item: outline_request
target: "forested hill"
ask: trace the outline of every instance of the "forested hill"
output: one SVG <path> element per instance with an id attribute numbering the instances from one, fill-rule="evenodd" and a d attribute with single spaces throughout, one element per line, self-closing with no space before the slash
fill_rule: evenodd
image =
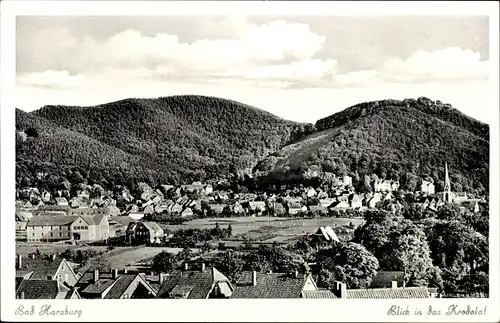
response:
<path id="1" fill-rule="evenodd" d="M 396 109 L 404 107 L 415 109 L 431 116 L 450 123 L 474 134 L 486 140 L 489 140 L 489 126 L 470 117 L 453 108 L 450 104 L 444 103 L 438 100 L 434 101 L 424 97 L 416 99 L 394 100 L 385 100 L 361 103 L 322 119 L 318 120 L 315 125 L 317 130 L 323 130 L 340 126 L 345 123 L 363 116 L 369 115 L 373 113 L 378 109 L 383 108 L 394 108 Z"/>
<path id="2" fill-rule="evenodd" d="M 303 181 L 309 179 L 324 181 L 327 173 L 342 174 L 349 174 L 354 177 L 355 184 L 359 190 L 368 190 L 374 176 L 379 178 L 399 180 L 402 188 L 412 190 L 417 188 L 422 178 L 430 178 L 434 180 L 437 190 L 443 189 L 444 163 L 448 162 L 453 190 L 482 194 L 488 191 L 489 183 L 489 126 L 466 116 L 447 105 L 424 98 L 416 100 L 387 100 L 360 104 L 318 121 L 316 125 L 317 132 L 268 156 L 256 167 L 256 171 L 266 180 Z"/>
<path id="3" fill-rule="evenodd" d="M 87 170 L 89 162 L 85 156 L 90 155 L 83 149 L 94 149 L 98 156 L 91 161 L 97 180 L 120 177 L 153 182 L 188 183 L 192 181 L 225 177 L 253 167 L 261 158 L 312 131 L 313 125 L 301 124 L 281 119 L 269 113 L 234 101 L 204 96 L 174 96 L 154 99 L 128 99 L 92 107 L 47 106 L 29 114 L 41 134 L 30 142 L 30 147 L 38 157 L 38 164 L 64 164 L 69 168 L 74 167 Z M 59 150 L 50 156 L 39 150 L 48 145 L 44 141 L 49 139 L 56 140 Z M 18 130 L 24 130 L 27 125 L 18 121 Z M 72 145 L 77 142 L 76 137 L 81 141 L 85 141 L 86 145 Z M 51 134 L 54 125 L 58 126 L 57 135 Z M 26 119 L 23 113 L 19 112 L 18 119 Z M 27 176 L 27 172 L 22 172 L 20 176 Z M 41 125 L 40 119 L 48 122 Z M 129 167 L 136 171 L 129 172 Z M 28 144 L 24 141 L 20 146 Z M 39 166 L 33 165 L 33 169 Z"/>

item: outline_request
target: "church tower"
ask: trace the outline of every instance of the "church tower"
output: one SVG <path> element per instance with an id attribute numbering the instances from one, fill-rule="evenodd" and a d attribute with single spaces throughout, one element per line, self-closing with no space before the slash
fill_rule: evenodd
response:
<path id="1" fill-rule="evenodd" d="M 451 203 L 453 199 L 452 197 L 450 180 L 449 177 L 447 164 L 445 161 L 445 177 L 443 195 L 443 199 L 445 203 Z"/>

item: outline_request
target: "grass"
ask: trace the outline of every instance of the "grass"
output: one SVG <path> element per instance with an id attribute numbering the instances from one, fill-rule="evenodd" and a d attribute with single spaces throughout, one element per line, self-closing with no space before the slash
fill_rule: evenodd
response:
<path id="1" fill-rule="evenodd" d="M 226 225 L 231 224 L 233 231 L 233 239 L 242 239 L 245 237 L 254 241 L 286 241 L 295 237 L 315 232 L 321 226 L 330 226 L 334 227 L 347 225 L 351 222 L 356 226 L 360 225 L 363 220 L 355 218 L 314 218 L 310 219 L 298 218 L 270 217 L 248 217 L 223 218 L 197 219 L 179 225 L 163 225 L 163 227 L 173 230 L 193 228 L 204 229 L 209 229 L 214 227 L 217 222 L 224 229 Z"/>

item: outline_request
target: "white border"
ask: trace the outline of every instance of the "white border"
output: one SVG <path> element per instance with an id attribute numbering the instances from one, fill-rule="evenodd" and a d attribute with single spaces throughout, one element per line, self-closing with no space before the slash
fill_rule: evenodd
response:
<path id="1" fill-rule="evenodd" d="M 500 322 L 499 306 L 499 262 L 498 251 L 499 205 L 498 201 L 499 191 L 499 137 L 498 28 L 498 2 L 293 2 L 260 1 L 256 2 L 175 2 L 145 1 L 131 2 L 109 1 L 1 1 L 0 101 L 1 105 L 1 242 L 1 319 L 9 321 L 121 321 L 272 321 L 342 321 L 346 322 L 357 321 L 418 322 L 425 321 L 454 322 Z M 490 79 L 491 132 L 490 147 L 490 265 L 490 298 L 486 300 L 471 299 L 453 300 L 312 300 L 126 300 L 134 305 L 125 307 L 122 300 L 112 300 L 101 302 L 91 300 L 69 301 L 20 301 L 14 299 L 14 270 L 13 261 L 15 252 L 14 237 L 14 216 L 15 150 L 14 139 L 15 123 L 14 119 L 15 89 L 15 17 L 19 15 L 137 15 L 227 15 L 232 14 L 259 15 L 334 15 L 338 16 L 383 15 L 490 15 L 490 61 L 492 65 Z M 67 316 L 13 316 L 19 304 L 40 306 L 44 304 L 51 304 L 53 308 L 83 309 L 83 315 L 79 318 Z M 482 307 L 487 306 L 487 315 L 479 317 L 467 316 L 462 317 L 441 315 L 433 318 L 425 315 L 429 305 L 444 312 L 450 304 L 468 305 Z M 424 316 L 387 316 L 386 312 L 392 304 L 411 309 L 418 307 L 424 311 Z"/>

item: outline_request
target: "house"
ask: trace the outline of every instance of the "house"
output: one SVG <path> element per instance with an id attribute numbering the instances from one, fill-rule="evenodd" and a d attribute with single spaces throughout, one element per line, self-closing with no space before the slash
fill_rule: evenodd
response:
<path id="1" fill-rule="evenodd" d="M 232 210 L 232 212 L 238 214 L 245 213 L 245 209 L 244 208 L 241 204 L 242 203 L 237 202 L 233 205 Z"/>
<path id="2" fill-rule="evenodd" d="M 56 196 L 55 201 L 58 204 L 56 205 L 63 206 L 68 206 L 69 204 L 67 200 L 65 199 L 67 198 L 61 197 L 57 197 Z"/>
<path id="3" fill-rule="evenodd" d="M 421 190 L 422 194 L 431 195 L 435 194 L 435 187 L 433 183 L 429 181 L 423 180 L 422 179 Z"/>
<path id="4" fill-rule="evenodd" d="M 106 240 L 109 236 L 109 225 L 106 215 L 101 214 L 92 216 L 37 216 L 27 223 L 27 241 L 46 241 L 71 240 L 94 241 Z"/>
<path id="5" fill-rule="evenodd" d="M 108 220 L 109 225 L 110 237 L 124 236 L 126 235 L 126 231 L 129 224 L 135 220 L 128 216 L 110 216 Z"/>
<path id="6" fill-rule="evenodd" d="M 143 212 L 145 215 L 150 214 L 154 214 L 155 212 L 154 207 L 151 205 L 149 205 L 145 207 L 143 211 Z"/>
<path id="7" fill-rule="evenodd" d="M 16 259 L 16 282 L 20 282 L 24 280 L 55 280 L 60 283 L 71 287 L 75 285 L 79 277 L 73 270 L 67 261 L 63 258 L 58 257 L 55 255 L 48 257 L 40 257 L 33 254 L 29 257 L 23 257 L 19 254 Z"/>
<path id="8" fill-rule="evenodd" d="M 456 193 L 455 194 L 453 202 L 454 200 L 454 204 L 455 203 L 459 204 L 468 200 L 466 192 L 458 192 Z"/>
<path id="9" fill-rule="evenodd" d="M 479 201 L 481 200 L 477 199 L 470 199 L 472 200 L 468 200 L 461 203 L 461 206 L 467 209 L 472 212 L 477 213 L 480 211 Z"/>
<path id="10" fill-rule="evenodd" d="M 92 270 L 85 272 L 76 284 L 79 288 L 81 297 L 87 299 L 150 299 L 156 297 L 156 292 L 145 279 L 143 275 L 136 273 L 129 273 L 125 272 L 119 273 L 117 269 L 112 269 L 111 272 L 99 272 L 99 270 Z"/>
<path id="11" fill-rule="evenodd" d="M 302 293 L 305 291 L 316 291 L 317 287 L 310 274 L 300 274 L 296 271 L 292 273 L 259 273 L 255 271 L 250 272 L 244 272 L 236 283 L 234 290 L 231 296 L 232 299 L 252 299 L 256 298 L 273 299 L 296 298 L 303 298 Z"/>
<path id="12" fill-rule="evenodd" d="M 247 204 L 249 204 L 249 208 L 250 210 L 259 214 L 262 214 L 266 209 L 266 205 L 264 201 L 251 201 Z"/>
<path id="13" fill-rule="evenodd" d="M 273 209 L 275 214 L 279 216 L 280 215 L 285 215 L 286 213 L 286 209 L 284 205 L 282 203 L 278 202 L 273 202 Z"/>
<path id="14" fill-rule="evenodd" d="M 204 186 L 204 194 L 208 195 L 213 193 L 213 188 L 211 184 L 208 184 Z"/>
<path id="15" fill-rule="evenodd" d="M 301 206 L 300 203 L 293 202 L 288 204 L 288 214 L 290 215 L 294 215 L 299 213 L 303 213 L 307 212 L 307 207 L 305 206 Z"/>
<path id="16" fill-rule="evenodd" d="M 19 284 L 16 289 L 16 299 L 79 299 L 81 298 L 77 290 L 73 288 L 68 287 L 56 280 L 22 280 Z"/>
<path id="17" fill-rule="evenodd" d="M 215 268 L 207 268 L 202 263 L 200 268 L 189 270 L 186 262 L 184 270 L 177 270 L 167 275 L 161 285 L 157 298 L 168 299 L 197 299 L 220 298 L 229 298 L 233 292 L 233 287 L 228 278 Z"/>
<path id="18" fill-rule="evenodd" d="M 311 214 L 318 215 L 323 215 L 328 214 L 328 209 L 326 207 L 318 206 L 309 206 L 309 211 Z"/>
<path id="19" fill-rule="evenodd" d="M 208 209 L 216 214 L 221 214 L 223 211 L 225 207 L 225 205 L 221 204 L 210 204 Z"/>
<path id="20" fill-rule="evenodd" d="M 334 203 L 335 201 L 336 203 L 336 199 L 332 198 L 324 198 L 319 200 L 320 206 L 324 207 L 328 207 Z"/>
<path id="21" fill-rule="evenodd" d="M 17 211 L 15 215 L 16 231 L 26 231 L 28 220 L 22 213 L 18 212 Z"/>
<path id="22" fill-rule="evenodd" d="M 168 212 L 172 214 L 180 214 L 182 212 L 183 208 L 182 204 L 180 204 L 176 202 L 168 207 Z"/>
<path id="23" fill-rule="evenodd" d="M 317 195 L 317 193 L 315 189 L 313 188 L 308 188 L 310 189 L 306 190 L 306 196 L 309 198 L 311 198 Z"/>
<path id="24" fill-rule="evenodd" d="M 397 181 L 383 180 L 376 180 L 374 183 L 374 191 L 377 192 L 385 192 L 394 191 L 398 189 L 399 187 L 399 182 Z"/>
<path id="25" fill-rule="evenodd" d="M 373 194 L 373 196 L 369 199 L 367 207 L 368 206 L 370 208 L 375 208 L 378 202 L 379 203 L 381 200 L 381 194 L 377 192 L 378 193 Z"/>
<path id="26" fill-rule="evenodd" d="M 435 295 L 435 293 L 431 293 L 427 287 L 397 287 L 397 282 L 393 281 L 390 288 L 380 288 L 358 289 L 347 289 L 346 283 L 337 282 L 333 292 L 337 298 L 344 299 L 405 299 L 428 298 Z"/>
<path id="27" fill-rule="evenodd" d="M 351 194 L 350 197 L 350 207 L 353 208 L 361 208 L 363 205 L 363 196 L 359 194 Z"/>
<path id="28" fill-rule="evenodd" d="M 349 202 L 345 200 L 341 200 L 341 201 L 334 202 L 334 203 L 330 205 L 330 208 L 335 209 L 345 209 L 350 208 L 350 206 Z"/>
<path id="29" fill-rule="evenodd" d="M 194 214 L 191 208 L 189 207 L 186 208 L 180 213 L 181 217 L 185 217 L 192 216 Z"/>
<path id="30" fill-rule="evenodd" d="M 126 232 L 127 236 L 127 240 L 135 244 L 154 243 L 161 243 L 164 238 L 164 230 L 160 228 L 156 222 L 131 222 L 128 227 Z"/>
<path id="31" fill-rule="evenodd" d="M 394 281 L 395 282 L 396 282 L 398 286 L 403 286 L 404 282 L 404 272 L 402 271 L 380 271 L 374 276 L 373 276 L 370 288 L 388 288 L 392 287 Z"/>
<path id="32" fill-rule="evenodd" d="M 319 227 L 317 231 L 313 234 L 317 237 L 324 241 L 329 241 L 340 242 L 339 238 L 330 226 L 325 226 L 327 227 Z"/>

